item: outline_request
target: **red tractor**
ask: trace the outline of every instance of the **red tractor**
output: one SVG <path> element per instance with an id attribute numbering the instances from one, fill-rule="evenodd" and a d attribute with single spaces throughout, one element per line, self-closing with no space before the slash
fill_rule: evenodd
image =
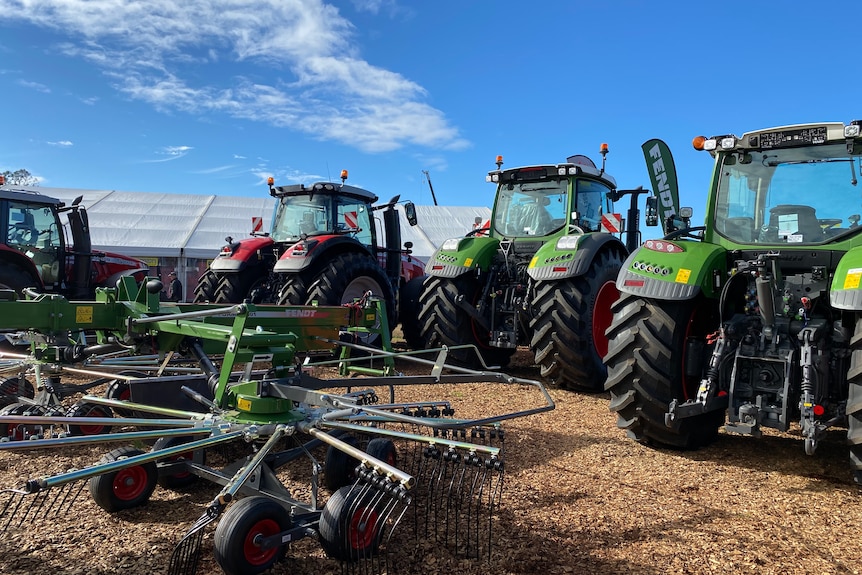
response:
<path id="1" fill-rule="evenodd" d="M 61 201 L 29 190 L 6 186 L 0 176 L 0 226 L 8 231 L 0 246 L 0 289 L 10 289 L 22 297 L 24 288 L 33 288 L 38 292 L 61 294 L 72 299 L 93 299 L 96 287 L 114 287 L 121 276 L 133 275 L 140 282 L 147 276 L 148 265 L 137 259 L 118 254 L 92 250 L 87 213 L 81 204 L 82 196 L 77 197 L 69 207 Z M 66 213 L 66 224 L 59 216 Z"/>
<path id="2" fill-rule="evenodd" d="M 370 191 L 344 184 L 348 173 L 343 169 L 340 183 L 321 182 L 310 185 L 274 186 L 273 179 L 269 179 L 269 192 L 277 201 L 270 233 L 251 233 L 252 237 L 237 241 L 230 237 L 207 271 L 200 278 L 194 292 L 194 302 L 237 303 L 247 299 L 255 303 L 276 303 L 282 305 L 338 305 L 351 302 L 369 291 L 387 302 L 387 313 L 392 326 L 400 319 L 408 345 L 414 346 L 422 342 L 416 330 L 416 304 L 424 275 L 424 263 L 410 256 L 411 242 L 401 245 L 400 219 L 396 207 L 399 195 L 384 204 L 374 205 L 378 197 Z M 404 211 L 411 226 L 416 224 L 416 212 L 413 202 L 403 202 Z M 382 215 L 382 238 L 375 225 L 375 211 Z"/>

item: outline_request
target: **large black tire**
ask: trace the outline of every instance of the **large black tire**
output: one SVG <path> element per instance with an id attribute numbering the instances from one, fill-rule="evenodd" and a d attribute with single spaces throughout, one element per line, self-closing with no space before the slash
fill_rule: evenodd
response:
<path id="1" fill-rule="evenodd" d="M 408 348 L 416 350 L 423 349 L 424 345 L 424 341 L 419 323 L 419 317 L 420 299 L 426 277 L 415 277 L 403 285 L 400 290 L 399 299 L 399 307 L 398 320 L 401 326 L 402 332 Z"/>
<path id="2" fill-rule="evenodd" d="M 489 342 L 490 334 L 479 325 L 458 302 L 458 297 L 463 296 L 468 304 L 476 304 L 482 294 L 482 287 L 474 274 L 466 274 L 453 278 L 430 277 L 425 281 L 420 299 L 419 321 L 424 347 L 435 348 L 444 346 L 475 345 L 487 365 L 505 367 L 517 349 L 490 347 Z M 447 361 L 455 364 L 474 369 L 483 369 L 482 365 L 474 350 L 470 348 L 449 350 Z"/>
<path id="3" fill-rule="evenodd" d="M 16 264 L 6 261 L 0 261 L 0 289 L 14 290 L 19 298 L 24 298 L 23 289 L 30 287 L 39 289 L 42 283 L 29 271 Z"/>
<path id="4" fill-rule="evenodd" d="M 214 536 L 214 555 L 218 564 L 227 575 L 255 575 L 267 570 L 277 561 L 282 558 L 286 550 L 284 545 L 263 550 L 254 542 L 258 535 L 265 538 L 288 530 L 291 525 L 289 514 L 279 503 L 269 497 L 259 496 L 245 497 L 229 507 L 217 526 Z"/>
<path id="5" fill-rule="evenodd" d="M 621 254 L 611 251 L 603 251 L 598 254 L 587 272 L 580 276 L 554 281 L 537 281 L 534 287 L 531 306 L 533 317 L 530 322 L 531 348 L 542 377 L 566 389 L 593 392 L 602 392 L 607 373 L 603 360 L 608 350 L 606 331 L 612 320 L 611 305 L 620 297 L 615 284 L 622 262 Z"/>
<path id="6" fill-rule="evenodd" d="M 320 306 L 338 306 L 362 297 L 365 292 L 370 291 L 385 302 L 390 331 L 397 322 L 396 297 L 392 286 L 378 262 L 369 255 L 358 253 L 343 253 L 332 258 L 309 286 L 307 303 L 317 302 Z M 361 343 L 369 345 L 378 345 L 379 338 L 371 337 Z"/>
<path id="7" fill-rule="evenodd" d="M 284 282 L 280 288 L 277 299 L 278 305 L 295 306 L 299 306 L 306 305 L 308 294 L 308 288 L 306 279 L 304 274 L 295 273 L 293 274 L 283 274 Z"/>
<path id="8" fill-rule="evenodd" d="M 215 301 L 215 294 L 218 284 L 219 278 L 215 271 L 208 269 L 204 273 L 198 280 L 197 284 L 194 289 L 193 298 L 193 303 L 206 303 Z"/>
<path id="9" fill-rule="evenodd" d="M 626 431 L 629 437 L 639 442 L 683 449 L 693 449 L 712 443 L 725 417 L 725 412 L 721 410 L 679 420 L 674 428 L 665 425 L 665 415 L 672 400 L 684 401 L 695 397 L 701 374 L 685 374 L 686 350 L 701 349 L 703 366 L 707 364 L 711 348 L 705 344 L 706 335 L 718 329 L 717 306 L 702 298 L 677 302 L 644 300 L 629 294 L 623 294 L 613 307 L 614 319 L 609 331 L 609 352 L 605 359 L 609 371 L 605 389 L 611 393 L 610 410 L 618 415 L 617 425 Z"/>
<path id="10" fill-rule="evenodd" d="M 848 420 L 848 442 L 850 453 L 851 467 L 855 483 L 862 484 L 862 316 L 857 316 L 855 330 L 851 343 L 852 353 L 850 367 L 848 371 L 848 397 L 846 409 Z"/>
<path id="11" fill-rule="evenodd" d="M 95 502 L 106 511 L 111 512 L 134 508 L 146 504 L 156 487 L 158 474 L 155 462 L 149 462 L 89 478 L 89 485 L 90 492 Z M 122 447 L 112 451 L 104 456 L 99 463 L 107 463 L 142 454 L 140 449 L 129 447 Z"/>
<path id="12" fill-rule="evenodd" d="M 273 303 L 265 301 L 269 298 L 257 296 L 258 288 L 266 281 L 266 276 L 260 274 L 258 269 L 254 268 L 248 268 L 242 272 L 229 274 L 219 274 L 219 281 L 213 296 L 213 303 L 240 303 L 249 298 L 254 303 Z"/>

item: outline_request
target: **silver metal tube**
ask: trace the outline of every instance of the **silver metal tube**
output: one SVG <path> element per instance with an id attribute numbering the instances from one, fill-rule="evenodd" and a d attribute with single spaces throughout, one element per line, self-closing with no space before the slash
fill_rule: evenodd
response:
<path id="1" fill-rule="evenodd" d="M 69 425 L 67 424 L 81 425 L 137 426 L 168 427 L 193 427 L 200 426 L 201 422 L 179 419 L 120 418 L 104 417 L 79 417 L 57 416 L 23 415 L 0 416 L 0 425 L 12 423 Z"/>
<path id="2" fill-rule="evenodd" d="M 177 417 L 188 419 L 195 419 L 199 420 L 207 417 L 211 414 L 205 413 L 171 409 L 158 407 L 150 405 L 112 399 L 87 395 L 82 398 L 82 401 L 124 409 Z"/>
<path id="3" fill-rule="evenodd" d="M 493 457 L 498 456 L 501 450 L 500 448 L 460 441 L 436 437 L 430 437 L 426 435 L 415 434 L 377 427 L 371 427 L 346 423 L 325 421 L 320 424 L 327 427 L 346 431 L 400 438 L 414 441 L 431 445 L 440 445 L 468 450 L 487 454 Z"/>
<path id="4" fill-rule="evenodd" d="M 415 478 L 411 475 L 378 459 L 359 449 L 326 433 L 326 432 L 307 425 L 299 428 L 304 432 L 364 463 L 369 464 L 383 475 L 396 480 L 407 489 L 411 489 L 415 483 Z M 354 426 L 367 432 L 369 428 L 360 426 Z"/>
<path id="5" fill-rule="evenodd" d="M 131 319 L 132 324 L 141 324 L 154 323 L 162 321 L 170 321 L 184 319 L 188 319 L 221 315 L 238 315 L 247 311 L 247 306 L 243 304 L 238 304 L 232 306 L 212 309 L 161 315 L 155 316 L 136 318 Z"/>
<path id="6" fill-rule="evenodd" d="M 258 451 L 251 460 L 238 471 L 225 486 L 218 496 L 218 500 L 227 502 L 231 501 L 240 490 L 245 482 L 256 472 L 259 466 L 270 452 L 285 435 L 289 428 L 284 425 L 277 425 L 274 431 L 267 441 Z"/>
<path id="7" fill-rule="evenodd" d="M 212 434 L 212 429 L 204 428 L 186 429 L 175 429 L 131 432 L 109 433 L 96 435 L 74 436 L 67 437 L 35 440 L 9 441 L 0 442 L 0 451 L 28 450 L 33 449 L 59 447 L 65 447 L 82 444 L 91 444 L 148 439 L 155 439 L 164 437 Z"/>
<path id="8" fill-rule="evenodd" d="M 231 441 L 240 438 L 245 431 L 234 431 L 223 435 L 219 435 L 135 456 L 130 457 L 107 463 L 99 464 L 79 470 L 75 470 L 70 472 L 49 477 L 44 477 L 37 480 L 38 485 L 43 489 L 53 487 L 74 481 L 85 479 L 146 463 L 174 455 Z"/>

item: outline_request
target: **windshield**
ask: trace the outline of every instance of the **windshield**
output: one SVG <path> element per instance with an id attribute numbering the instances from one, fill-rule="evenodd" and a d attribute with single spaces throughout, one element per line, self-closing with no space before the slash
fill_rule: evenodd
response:
<path id="1" fill-rule="evenodd" d="M 312 235 L 324 233 L 350 233 L 364 244 L 371 245 L 373 236 L 371 221 L 367 205 L 361 200 L 347 195 L 315 194 L 313 195 L 284 196 L 277 205 L 271 237 L 278 242 L 298 241 L 301 234 Z"/>
<path id="2" fill-rule="evenodd" d="M 860 166 L 860 157 L 848 155 L 846 146 L 842 144 L 771 150 L 760 152 L 732 153 L 723 155 L 716 204 L 716 226 L 719 233 L 731 240 L 743 243 L 812 244 L 822 243 L 856 230 L 862 211 L 862 187 L 857 184 Z"/>
<path id="3" fill-rule="evenodd" d="M 568 179 L 536 182 L 520 182 L 504 184 L 500 187 L 494 217 L 494 227 L 500 234 L 511 237 L 544 236 L 560 228 L 566 223 L 566 212 L 568 204 Z"/>

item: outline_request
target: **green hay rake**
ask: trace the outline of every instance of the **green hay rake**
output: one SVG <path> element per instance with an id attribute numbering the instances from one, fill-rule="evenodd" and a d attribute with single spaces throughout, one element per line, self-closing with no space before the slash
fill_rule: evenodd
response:
<path id="1" fill-rule="evenodd" d="M 189 373 L 126 378 L 127 398 L 86 396 L 80 401 L 116 412 L 120 417 L 72 417 L 47 413 L 0 415 L 0 429 L 27 428 L 18 441 L 13 433 L 0 443 L 0 451 L 62 448 L 77 445 L 128 444 L 110 451 L 96 464 L 49 476 L 38 476 L 0 494 L 0 530 L 17 529 L 42 519 L 66 515 L 87 487 L 93 500 L 108 513 L 145 505 L 158 485 L 173 490 L 203 479 L 220 487 L 202 515 L 177 543 L 166 571 L 171 575 L 193 575 L 200 565 L 205 532 L 215 523 L 213 556 L 227 575 L 248 575 L 263 572 L 284 556 L 291 543 L 310 536 L 317 538 L 328 556 L 342 562 L 345 572 L 394 573 L 390 549 L 404 546 L 408 539 L 437 542 L 461 557 L 480 558 L 490 555 L 493 521 L 503 486 L 503 422 L 554 409 L 553 401 L 541 382 L 513 377 L 495 371 L 458 368 L 445 363 L 449 348 L 395 354 L 390 347 L 384 305 L 369 295 L 352 305 L 337 307 L 226 306 L 160 304 L 155 279 L 139 290 L 133 281 L 122 281 L 116 289 L 100 290 L 94 302 L 71 302 L 59 296 L 37 295 L 22 301 L 0 301 L 5 328 L 29 330 L 31 354 L 22 360 L 34 370 L 38 389 L 42 373 L 82 372 L 80 362 L 119 349 L 181 353 L 195 360 L 199 369 Z M 396 402 L 396 391 L 413 385 L 479 383 L 508 384 L 536 391 L 536 407 L 460 420 L 450 399 Z M 382 331 L 383 350 L 342 342 L 339 332 Z M 407 376 L 395 371 L 396 359 L 429 368 L 427 375 Z M 72 425 L 111 432 L 74 436 L 67 432 Z M 335 366 L 338 376 L 330 379 L 315 377 L 314 370 Z M 73 342 L 83 329 L 96 341 L 90 347 Z M 309 484 L 298 490 L 286 475 L 297 472 Z M 381 401 L 377 389 L 388 390 L 388 401 Z"/>

